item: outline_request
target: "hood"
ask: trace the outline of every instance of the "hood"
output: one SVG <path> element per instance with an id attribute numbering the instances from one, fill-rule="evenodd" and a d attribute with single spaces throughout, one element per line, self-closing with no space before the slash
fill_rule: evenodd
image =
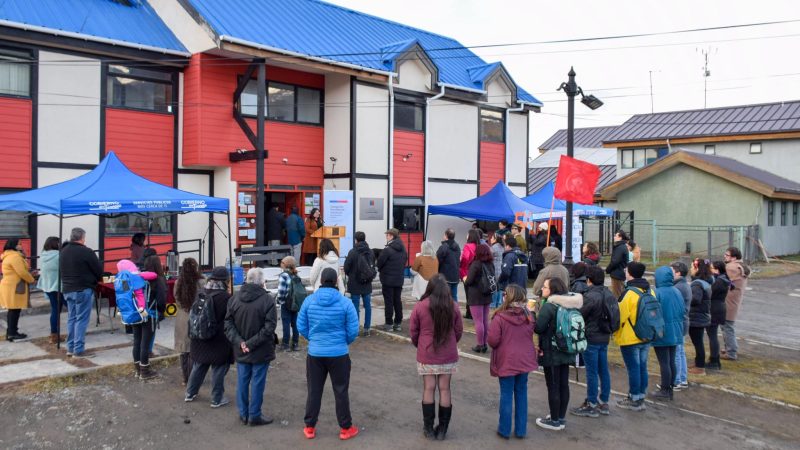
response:
<path id="1" fill-rule="evenodd" d="M 498 317 L 507 322 L 513 325 L 521 325 L 531 323 L 532 318 L 530 312 L 523 308 L 519 307 L 512 307 L 502 312 L 497 314 L 497 318 Z"/>
<path id="2" fill-rule="evenodd" d="M 547 298 L 547 302 L 552 303 L 568 308 L 581 308 L 583 304 L 583 295 L 576 293 L 572 293 L 565 295 L 552 295 Z"/>
<path id="3" fill-rule="evenodd" d="M 131 273 L 139 273 L 139 269 L 132 261 L 125 259 L 118 261 L 116 266 L 118 272 L 127 271 Z"/>
<path id="4" fill-rule="evenodd" d="M 57 259 L 59 255 L 59 251 L 57 250 L 48 250 L 44 251 L 39 255 L 40 261 L 43 264 L 51 262 Z"/>
<path id="5" fill-rule="evenodd" d="M 644 291 L 648 291 L 650 289 L 650 285 L 648 281 L 642 278 L 636 278 L 627 282 L 626 285 L 638 288 Z"/>
<path id="6" fill-rule="evenodd" d="M 390 247 L 396 251 L 401 252 L 404 250 L 404 246 L 401 240 L 397 238 L 396 238 L 391 240 L 391 241 L 387 243 L 386 247 Z"/>
<path id="7" fill-rule="evenodd" d="M 238 294 L 239 296 L 239 300 L 244 303 L 248 303 L 252 302 L 261 297 L 267 295 L 267 292 L 261 287 L 254 284 L 246 283 L 242 285 L 242 286 Z"/>
<path id="8" fill-rule="evenodd" d="M 329 264 L 337 264 L 339 260 L 339 257 L 335 252 L 331 251 L 322 259 Z"/>
<path id="9" fill-rule="evenodd" d="M 562 261 L 562 256 L 560 251 L 555 247 L 547 247 L 542 250 L 542 254 L 544 259 L 544 264 L 549 265 L 560 264 Z"/>
<path id="10" fill-rule="evenodd" d="M 595 263 L 599 262 L 600 256 L 600 255 L 596 253 L 591 253 L 593 254 L 588 254 L 583 257 L 586 259 L 588 259 L 595 262 Z"/>
<path id="11" fill-rule="evenodd" d="M 363 254 L 371 253 L 371 250 L 367 242 L 359 242 L 355 244 L 355 249 L 356 249 L 358 253 Z"/>
<path id="12" fill-rule="evenodd" d="M 18 254 L 22 255 L 16 250 L 6 250 L 4 251 L 3 252 L 1 256 L 0 254 L 0 259 L 4 259 L 9 256 L 13 254 Z"/>
<path id="13" fill-rule="evenodd" d="M 328 307 L 340 301 L 341 294 L 336 287 L 321 287 L 312 295 L 316 298 L 319 305 L 324 307 Z"/>
<path id="14" fill-rule="evenodd" d="M 655 283 L 656 287 L 666 287 L 674 285 L 674 278 L 673 273 L 671 268 L 667 266 L 663 266 L 656 269 L 655 274 Z"/>

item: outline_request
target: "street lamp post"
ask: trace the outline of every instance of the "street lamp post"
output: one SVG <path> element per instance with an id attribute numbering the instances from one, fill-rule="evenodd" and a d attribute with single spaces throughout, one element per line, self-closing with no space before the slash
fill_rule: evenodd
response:
<path id="1" fill-rule="evenodd" d="M 568 73 L 568 81 L 561 84 L 558 90 L 564 90 L 568 98 L 568 115 L 567 138 L 567 156 L 571 158 L 574 157 L 574 100 L 579 93 L 582 97 L 581 102 L 592 110 L 598 109 L 604 103 L 593 95 L 585 95 L 580 87 L 576 85 L 574 67 Z M 572 246 L 573 218 L 573 203 L 567 200 L 565 215 L 565 240 L 564 265 L 568 267 L 573 264 Z"/>

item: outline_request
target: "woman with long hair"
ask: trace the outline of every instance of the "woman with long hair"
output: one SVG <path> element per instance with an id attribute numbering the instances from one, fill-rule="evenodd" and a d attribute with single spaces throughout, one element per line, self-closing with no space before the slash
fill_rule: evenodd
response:
<path id="1" fill-rule="evenodd" d="M 528 373 L 537 370 L 537 356 L 533 338 L 535 322 L 533 315 L 527 308 L 525 291 L 517 285 L 509 285 L 505 291 L 503 304 L 493 313 L 488 336 L 488 343 L 492 348 L 490 367 L 490 375 L 499 378 L 500 392 L 499 422 L 497 432 L 499 436 L 508 439 L 512 430 L 512 402 L 514 406 L 515 437 L 524 438 L 527 432 L 527 395 Z"/>
<path id="2" fill-rule="evenodd" d="M 708 370 L 721 370 L 720 353 L 720 348 L 718 334 L 718 330 L 720 326 L 725 324 L 727 311 L 726 304 L 726 299 L 728 292 L 732 290 L 733 285 L 726 272 L 726 264 L 722 261 L 714 261 L 711 266 L 711 270 L 714 280 L 711 287 L 710 308 L 711 319 L 710 324 L 706 329 L 709 341 L 710 356 L 706 368 Z"/>
<path id="3" fill-rule="evenodd" d="M 417 373 L 423 377 L 423 391 L 422 406 L 424 427 L 422 432 L 428 438 L 441 440 L 445 439 L 451 416 L 452 408 L 450 389 L 451 375 L 457 372 L 458 354 L 457 344 L 462 335 L 462 320 L 457 306 L 452 299 L 449 286 L 443 275 L 437 274 L 431 278 L 420 302 L 415 305 L 410 320 L 410 336 L 413 344 L 417 349 Z M 439 424 L 435 429 L 433 425 L 436 413 L 435 396 L 437 389 L 439 393 Z"/>
<path id="4" fill-rule="evenodd" d="M 317 252 L 316 242 L 317 244 L 317 238 L 311 236 L 315 231 L 322 227 L 323 223 L 321 216 L 321 211 L 317 208 L 312 208 L 308 216 L 305 221 L 305 235 L 302 247 L 303 256 L 306 264 L 311 264 L 316 256 Z"/>
<path id="5" fill-rule="evenodd" d="M 35 281 L 30 271 L 18 239 L 13 238 L 7 240 L 3 248 L 2 258 L 2 271 L 3 277 L 0 283 L 0 307 L 7 309 L 7 329 L 6 340 L 10 342 L 26 339 L 27 335 L 18 331 L 18 324 L 22 309 L 27 309 L 29 305 L 29 284 Z"/>
<path id="6" fill-rule="evenodd" d="M 704 335 L 711 324 L 711 298 L 713 278 L 710 261 L 703 259 L 695 259 L 690 270 L 692 281 L 690 285 L 692 297 L 689 315 L 689 335 L 695 350 L 695 366 L 687 372 L 694 375 L 705 375 L 705 356 Z"/>
<path id="7" fill-rule="evenodd" d="M 600 254 L 598 245 L 594 242 L 586 242 L 582 248 L 583 254 L 583 262 L 588 266 L 596 266 L 598 263 L 600 258 Z"/>
<path id="8" fill-rule="evenodd" d="M 315 291 L 321 286 L 321 273 L 326 268 L 331 268 L 335 270 L 337 274 L 337 287 L 341 293 L 345 293 L 344 285 L 339 268 L 339 255 L 333 242 L 329 239 L 325 238 L 320 241 L 319 250 L 317 256 L 314 261 L 310 273 L 310 283 Z"/>
<path id="9" fill-rule="evenodd" d="M 60 310 L 64 310 L 65 304 L 62 297 L 59 307 L 59 301 L 60 291 L 58 282 L 59 260 L 61 244 L 58 237 L 52 236 L 47 238 L 44 244 L 42 253 L 39 255 L 40 275 L 37 283 L 37 287 L 44 292 L 50 303 L 51 308 L 50 319 L 50 344 L 58 344 L 60 341 L 59 330 L 58 330 Z"/>
<path id="10" fill-rule="evenodd" d="M 193 258 L 184 259 L 179 271 L 179 277 L 174 286 L 174 295 L 178 308 L 177 308 L 174 332 L 175 351 L 179 354 L 183 386 L 187 383 L 191 372 L 192 364 L 190 356 L 190 340 L 188 330 L 189 312 L 198 292 L 202 292 L 205 280 L 200 272 L 198 262 Z"/>
<path id="11" fill-rule="evenodd" d="M 411 267 L 411 271 L 414 276 L 412 287 L 412 297 L 418 300 L 421 299 L 427 287 L 428 282 L 432 276 L 438 273 L 439 264 L 436 255 L 436 249 L 431 241 L 427 240 L 421 243 L 421 252 L 417 254 Z"/>
<path id="12" fill-rule="evenodd" d="M 467 306 L 471 312 L 475 326 L 476 338 L 476 344 L 471 350 L 477 353 L 486 353 L 488 349 L 487 340 L 489 324 L 489 306 L 491 302 L 492 294 L 490 290 L 489 279 L 497 277 L 494 271 L 494 261 L 491 250 L 486 244 L 478 244 L 475 257 L 470 265 L 464 281 L 467 297 Z"/>

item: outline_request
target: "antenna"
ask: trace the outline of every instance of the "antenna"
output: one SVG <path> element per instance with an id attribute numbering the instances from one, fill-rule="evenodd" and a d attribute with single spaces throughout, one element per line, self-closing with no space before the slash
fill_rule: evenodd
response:
<path id="1" fill-rule="evenodd" d="M 709 56 L 711 49 L 710 47 L 707 49 L 702 49 L 701 52 L 703 54 L 704 60 L 703 72 L 702 72 L 704 79 L 704 108 L 708 107 L 707 106 L 707 85 L 708 77 L 710 77 L 709 62 Z"/>

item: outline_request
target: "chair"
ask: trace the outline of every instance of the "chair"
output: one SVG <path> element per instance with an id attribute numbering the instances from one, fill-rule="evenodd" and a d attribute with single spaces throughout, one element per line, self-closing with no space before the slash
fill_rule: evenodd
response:
<path id="1" fill-rule="evenodd" d="M 311 271 L 312 267 L 310 266 L 300 266 L 296 268 L 298 272 L 297 274 L 300 278 L 306 280 L 310 278 Z"/>
<path id="2" fill-rule="evenodd" d="M 264 277 L 264 281 L 268 283 L 271 282 L 277 282 L 280 275 L 283 271 L 282 269 L 274 267 L 269 267 L 263 268 L 261 270 Z"/>

